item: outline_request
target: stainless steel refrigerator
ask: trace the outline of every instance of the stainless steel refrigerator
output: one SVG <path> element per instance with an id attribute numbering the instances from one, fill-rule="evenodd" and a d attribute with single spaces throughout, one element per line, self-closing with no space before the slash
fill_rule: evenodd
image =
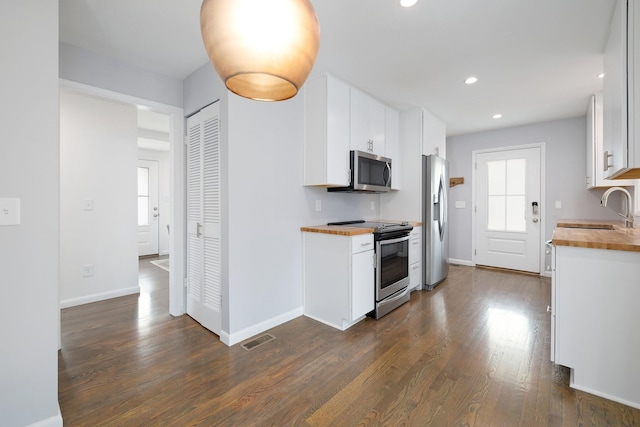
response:
<path id="1" fill-rule="evenodd" d="M 449 186 L 449 162 L 435 155 L 422 155 L 422 210 L 423 234 L 422 238 L 423 250 L 423 289 L 430 290 L 447 277 L 449 269 L 448 219 L 447 194 Z"/>

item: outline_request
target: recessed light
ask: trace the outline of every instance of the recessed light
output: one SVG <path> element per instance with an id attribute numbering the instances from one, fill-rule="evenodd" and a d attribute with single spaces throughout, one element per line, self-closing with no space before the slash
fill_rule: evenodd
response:
<path id="1" fill-rule="evenodd" d="M 417 2 L 417 0 L 400 0 L 400 5 L 404 7 L 410 7 L 416 4 Z"/>
<path id="2" fill-rule="evenodd" d="M 471 76 L 472 77 L 468 77 L 464 82 L 465 84 L 470 85 L 475 83 L 479 80 L 478 79 L 477 77 Z"/>
<path id="3" fill-rule="evenodd" d="M 598 76 L 598 78 L 603 79 L 604 77 L 604 73 L 600 73 Z"/>
<path id="4" fill-rule="evenodd" d="M 497 119 L 502 118 L 502 114 L 498 113 L 496 115 L 495 113 L 492 117 L 493 119 Z"/>

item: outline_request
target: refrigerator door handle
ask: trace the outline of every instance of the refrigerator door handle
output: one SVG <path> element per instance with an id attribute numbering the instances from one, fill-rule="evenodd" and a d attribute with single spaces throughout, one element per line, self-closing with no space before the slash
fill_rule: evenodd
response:
<path id="1" fill-rule="evenodd" d="M 439 214 L 438 223 L 440 233 L 440 240 L 443 241 L 445 234 L 446 222 L 448 210 L 447 203 L 447 194 L 445 185 L 444 180 L 445 178 L 443 173 L 440 178 L 439 188 L 440 210 Z"/>

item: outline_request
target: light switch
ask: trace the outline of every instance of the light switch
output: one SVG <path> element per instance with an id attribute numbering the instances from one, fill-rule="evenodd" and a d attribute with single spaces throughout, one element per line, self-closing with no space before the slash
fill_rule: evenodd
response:
<path id="1" fill-rule="evenodd" d="M 555 209 L 562 209 L 562 201 L 555 201 Z"/>
<path id="2" fill-rule="evenodd" d="M 462 209 L 466 208 L 466 202 L 464 201 L 455 201 L 455 208 L 458 209 Z"/>
<path id="3" fill-rule="evenodd" d="M 0 198 L 0 225 L 20 225 L 20 198 Z"/>
<path id="4" fill-rule="evenodd" d="M 322 207 L 321 200 L 316 200 L 315 203 L 315 210 L 318 212 L 322 210 Z"/>

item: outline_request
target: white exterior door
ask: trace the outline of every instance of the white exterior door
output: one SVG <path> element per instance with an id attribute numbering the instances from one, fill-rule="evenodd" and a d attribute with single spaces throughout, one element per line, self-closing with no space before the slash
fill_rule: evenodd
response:
<path id="1" fill-rule="evenodd" d="M 542 208 L 541 201 L 541 147 L 507 149 L 499 151 L 474 153 L 475 159 L 475 239 L 474 260 L 475 264 L 540 273 Z"/>
<path id="2" fill-rule="evenodd" d="M 216 334 L 220 335 L 221 329 L 221 234 L 220 230 L 221 210 L 220 185 L 220 152 L 219 103 L 214 103 L 187 119 L 187 314 Z"/>
<path id="3" fill-rule="evenodd" d="M 159 213 L 158 161 L 138 160 L 138 252 L 139 256 L 151 255 L 159 253 L 158 239 L 159 239 Z"/>

